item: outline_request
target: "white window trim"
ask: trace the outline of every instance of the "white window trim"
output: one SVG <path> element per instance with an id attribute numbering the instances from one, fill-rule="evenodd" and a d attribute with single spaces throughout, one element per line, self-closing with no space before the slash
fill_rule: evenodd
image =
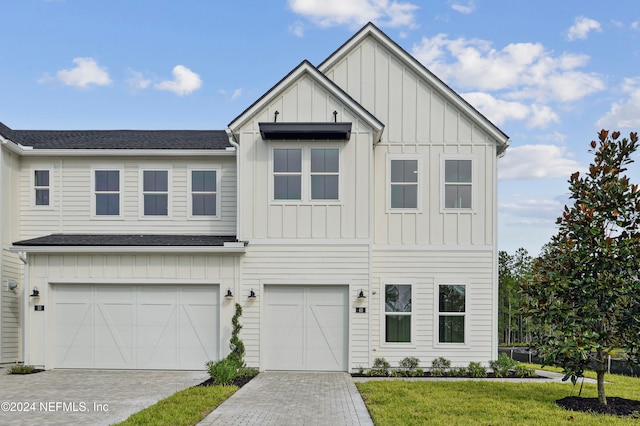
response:
<path id="1" fill-rule="evenodd" d="M 404 348 L 402 349 L 416 348 L 416 319 L 415 296 L 416 286 L 414 282 L 407 281 L 406 279 L 385 279 L 381 280 L 380 297 L 380 347 L 385 348 Z M 411 285 L 411 293 L 412 309 L 410 313 L 399 313 L 411 317 L 411 329 L 410 342 L 386 342 L 386 319 L 387 313 L 385 309 L 386 307 L 386 285 Z M 392 315 L 395 313 L 390 313 L 388 314 Z"/>
<path id="2" fill-rule="evenodd" d="M 209 165 L 201 165 L 193 164 L 188 166 L 187 171 L 187 205 L 188 211 L 187 216 L 189 220 L 201 221 L 204 220 L 221 220 L 221 180 L 222 174 L 220 165 L 213 166 Z M 193 215 L 192 196 L 192 171 L 212 171 L 216 172 L 216 188 L 215 192 L 216 196 L 216 215 L 212 216 L 200 215 Z"/>
<path id="3" fill-rule="evenodd" d="M 387 154 L 386 163 L 386 181 L 385 185 L 386 197 L 386 209 L 387 213 L 421 213 L 423 210 L 423 198 L 429 198 L 427 197 L 423 197 L 423 192 L 428 191 L 428 187 L 423 180 L 425 180 L 423 164 L 423 156 L 419 154 Z M 417 160 L 418 171 L 417 188 L 417 208 L 395 208 L 391 207 L 391 164 L 392 160 Z"/>
<path id="4" fill-rule="evenodd" d="M 139 182 L 138 186 L 139 192 L 139 218 L 142 220 L 165 220 L 172 217 L 172 182 L 173 184 L 172 175 L 172 168 L 168 166 L 163 166 L 145 165 L 145 167 L 139 169 Z M 144 215 L 144 171 L 163 171 L 167 172 L 167 215 Z M 152 193 L 162 194 L 165 192 L 153 192 Z"/>
<path id="5" fill-rule="evenodd" d="M 343 153 L 344 143 L 338 143 L 328 142 L 323 144 L 311 143 L 305 143 L 304 145 L 289 143 L 274 143 L 270 144 L 268 172 L 269 170 L 269 196 L 271 205 L 319 205 L 326 206 L 343 204 L 343 179 L 344 181 Z M 311 149 L 337 149 L 339 157 L 338 185 L 338 199 L 312 199 L 311 196 Z M 274 173 L 274 149 L 300 149 L 302 154 L 301 179 L 301 199 L 297 200 L 285 200 L 275 199 L 274 192 L 274 175 L 298 175 L 298 173 Z M 319 175 L 330 175 L 334 173 L 313 173 Z"/>
<path id="6" fill-rule="evenodd" d="M 91 218 L 95 220 L 122 220 L 124 217 L 123 195 L 124 173 L 124 167 L 121 165 L 110 165 L 96 165 L 91 168 L 90 184 L 91 200 L 90 206 L 91 210 Z M 119 197 L 119 215 L 96 215 L 96 202 L 95 179 L 96 171 L 119 171 L 119 189 L 118 193 Z"/>
<path id="7" fill-rule="evenodd" d="M 470 304 L 470 286 L 468 281 L 462 280 L 455 280 L 451 281 L 447 280 L 435 280 L 434 295 L 433 340 L 434 348 L 470 348 L 469 341 L 470 314 L 469 310 Z M 444 313 L 445 315 L 452 316 L 464 316 L 464 343 L 455 343 L 439 342 L 439 319 L 440 315 L 439 306 L 439 285 L 461 285 L 465 287 L 465 309 L 464 313 Z"/>
<path id="8" fill-rule="evenodd" d="M 478 177 L 476 171 L 476 165 L 477 161 L 476 157 L 470 154 L 441 154 L 440 159 L 440 205 L 441 203 L 440 212 L 443 213 L 476 213 L 476 201 L 477 197 L 476 190 L 476 184 Z M 445 205 L 445 160 L 471 160 L 471 208 L 446 208 Z"/>
<path id="9" fill-rule="evenodd" d="M 49 164 L 35 164 L 31 166 L 30 173 L 30 181 L 29 185 L 31 193 L 30 196 L 30 207 L 41 210 L 52 210 L 54 207 L 54 167 Z M 45 187 L 36 187 L 35 182 L 35 171 L 49 171 L 49 204 L 45 205 L 36 205 L 36 189 Z"/>

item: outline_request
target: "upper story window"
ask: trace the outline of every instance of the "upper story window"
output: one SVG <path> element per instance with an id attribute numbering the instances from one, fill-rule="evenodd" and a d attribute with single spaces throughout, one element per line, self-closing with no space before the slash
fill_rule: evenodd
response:
<path id="1" fill-rule="evenodd" d="M 95 170 L 94 182 L 95 188 L 95 214 L 99 216 L 116 216 L 120 215 L 120 170 Z"/>
<path id="2" fill-rule="evenodd" d="M 169 195 L 168 182 L 168 171 L 164 170 L 143 170 L 143 192 L 144 214 L 146 216 L 168 216 L 168 199 Z"/>
<path id="3" fill-rule="evenodd" d="M 468 209 L 472 209 L 472 160 L 460 160 L 446 159 L 445 164 L 445 208 Z"/>
<path id="4" fill-rule="evenodd" d="M 302 200 L 302 149 L 273 149 L 273 175 L 274 179 L 273 184 L 275 200 Z"/>
<path id="5" fill-rule="evenodd" d="M 337 200 L 339 197 L 339 149 L 310 149 L 310 156 L 311 193 L 311 200 Z"/>
<path id="6" fill-rule="evenodd" d="M 217 216 L 217 170 L 191 170 L 191 194 L 192 216 Z"/>
<path id="7" fill-rule="evenodd" d="M 273 201 L 309 201 L 313 202 L 332 201 L 338 201 L 340 197 L 340 149 L 336 147 L 312 147 L 306 146 L 302 148 L 273 148 Z"/>
<path id="8" fill-rule="evenodd" d="M 34 170 L 34 198 L 36 206 L 50 206 L 50 170 Z"/>
<path id="9" fill-rule="evenodd" d="M 418 159 L 391 159 L 390 162 L 390 207 L 393 209 L 416 209 L 418 206 Z"/>
<path id="10" fill-rule="evenodd" d="M 385 342 L 390 343 L 411 343 L 412 290 L 410 284 L 387 284 L 385 287 Z"/>
<path id="11" fill-rule="evenodd" d="M 439 285 L 438 313 L 439 329 L 439 335 L 438 339 L 439 343 L 465 343 L 465 323 L 466 301 L 466 286 L 463 284 L 447 285 Z"/>

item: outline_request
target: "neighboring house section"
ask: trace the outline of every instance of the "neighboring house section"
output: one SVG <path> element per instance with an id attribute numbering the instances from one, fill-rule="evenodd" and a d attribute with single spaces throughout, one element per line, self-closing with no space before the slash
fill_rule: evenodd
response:
<path id="1" fill-rule="evenodd" d="M 262 369 L 351 371 L 371 366 L 374 358 L 383 357 L 395 364 L 406 356 L 418 357 L 424 367 L 441 355 L 458 365 L 497 358 L 497 159 L 507 147 L 509 138 L 371 23 L 367 25 L 317 67 L 305 60 L 231 122 L 225 131 L 17 131 L 3 127 L 3 170 L 15 183 L 11 199 L 15 217 L 12 252 L 3 251 L 3 302 L 6 298 L 8 270 L 14 269 L 24 312 L 18 317 L 24 334 L 20 360 L 49 368 L 203 368 L 205 361 L 226 356 L 234 303 L 241 303 L 246 364 Z M 9 225 L 3 206 L 3 242 Z"/>

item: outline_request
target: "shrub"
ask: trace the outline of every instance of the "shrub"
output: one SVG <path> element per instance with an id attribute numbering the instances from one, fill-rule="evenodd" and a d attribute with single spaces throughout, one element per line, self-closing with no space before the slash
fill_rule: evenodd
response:
<path id="1" fill-rule="evenodd" d="M 470 362 L 467 368 L 468 373 L 471 377 L 476 378 L 482 378 L 487 377 L 487 368 L 483 366 L 478 362 Z"/>
<path id="2" fill-rule="evenodd" d="M 212 361 L 207 362 L 206 364 L 209 374 L 214 381 L 215 384 L 225 386 L 232 384 L 233 380 L 237 377 L 239 368 L 235 362 L 228 358 L 226 358 L 216 362 Z"/>
<path id="3" fill-rule="evenodd" d="M 438 377 L 442 376 L 450 369 L 451 365 L 451 361 L 443 357 L 439 357 L 432 361 L 432 371 L 431 371 L 433 376 Z"/>
<path id="4" fill-rule="evenodd" d="M 412 370 L 409 375 L 412 377 L 419 377 L 424 376 L 424 370 L 421 368 L 417 368 L 413 370 Z"/>
<path id="5" fill-rule="evenodd" d="M 240 304 L 236 303 L 235 306 L 235 313 L 232 319 L 232 335 L 230 341 L 230 347 L 231 351 L 227 358 L 233 361 L 239 368 L 245 366 L 244 359 L 245 348 L 243 342 L 239 337 L 239 333 L 242 328 L 242 326 L 239 321 L 239 319 L 242 314 L 242 308 Z"/>
<path id="6" fill-rule="evenodd" d="M 490 368 L 493 370 L 495 377 L 504 377 L 508 376 L 510 370 L 511 370 L 517 366 L 518 362 L 512 359 L 504 354 L 499 354 L 498 359 L 490 362 Z"/>
<path id="7" fill-rule="evenodd" d="M 535 376 L 535 370 L 532 368 L 522 365 L 519 364 L 515 366 L 514 371 L 514 375 L 522 378 L 531 377 Z"/>
<path id="8" fill-rule="evenodd" d="M 467 368 L 463 367 L 454 367 L 449 370 L 449 375 L 452 377 L 464 377 L 468 375 L 468 373 Z"/>
<path id="9" fill-rule="evenodd" d="M 375 358 L 371 369 L 370 374 L 374 376 L 389 376 L 390 370 L 390 364 L 383 358 Z"/>
<path id="10" fill-rule="evenodd" d="M 403 359 L 402 359 L 399 364 L 400 368 L 404 369 L 409 375 L 418 367 L 420 361 L 418 358 L 414 357 L 407 357 Z"/>
<path id="11" fill-rule="evenodd" d="M 7 374 L 30 374 L 34 372 L 36 368 L 30 365 L 14 364 L 7 372 Z"/>

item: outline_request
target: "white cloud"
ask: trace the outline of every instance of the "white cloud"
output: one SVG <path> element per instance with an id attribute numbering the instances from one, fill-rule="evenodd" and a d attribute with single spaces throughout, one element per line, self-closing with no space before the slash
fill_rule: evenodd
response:
<path id="1" fill-rule="evenodd" d="M 559 117 L 550 107 L 536 104 L 528 105 L 519 102 L 502 100 L 496 98 L 490 94 L 481 92 L 464 93 L 462 95 L 466 100 L 496 125 L 500 125 L 509 120 L 526 120 L 526 124 L 528 128 L 544 128 L 552 122 L 559 122 Z"/>
<path id="2" fill-rule="evenodd" d="M 622 90 L 628 97 L 612 104 L 610 110 L 601 118 L 597 122 L 597 127 L 602 128 L 616 130 L 631 128 L 636 129 L 640 127 L 640 77 L 625 79 Z"/>
<path id="3" fill-rule="evenodd" d="M 462 88 L 484 91 L 506 91 L 502 97 L 512 99 L 531 99 L 537 102 L 545 102 L 551 100 L 563 102 L 571 102 L 593 93 L 603 90 L 605 86 L 600 76 L 576 70 L 588 64 L 590 58 L 586 55 L 566 54 L 555 57 L 539 43 L 512 43 L 499 50 L 494 48 L 489 41 L 477 39 L 450 39 L 444 34 L 439 34 L 431 38 L 423 38 L 420 43 L 413 47 L 412 54 L 439 77 Z"/>
<path id="4" fill-rule="evenodd" d="M 395 27 L 406 26 L 412 28 L 416 26 L 415 19 L 415 12 L 419 7 L 411 3 L 391 0 L 288 0 L 289 6 L 293 12 L 306 17 L 318 25 L 324 27 L 341 25 L 360 26 L 370 21 L 374 21 L 382 26 Z"/>
<path id="5" fill-rule="evenodd" d="M 149 87 L 151 83 L 151 80 L 144 77 L 143 73 L 131 69 L 127 69 L 127 73 L 129 76 L 126 81 L 127 86 L 130 92 L 134 93 L 140 90 L 143 90 Z"/>
<path id="6" fill-rule="evenodd" d="M 500 211 L 507 213 L 513 216 L 526 218 L 515 223 L 528 225 L 537 224 L 549 224 L 549 220 L 554 220 L 561 214 L 564 204 L 557 200 L 524 199 L 505 203 L 500 203 L 499 206 Z"/>
<path id="7" fill-rule="evenodd" d="M 231 99 L 232 101 L 236 99 L 242 95 L 243 91 L 243 89 L 239 88 L 237 89 L 235 89 L 231 96 Z"/>
<path id="8" fill-rule="evenodd" d="M 583 16 L 575 17 L 574 24 L 568 29 L 567 36 L 568 40 L 572 41 L 578 39 L 586 39 L 590 31 L 602 31 L 601 24 L 597 21 Z"/>
<path id="9" fill-rule="evenodd" d="M 464 14 L 468 14 L 472 13 L 475 9 L 475 0 L 467 0 L 466 2 L 458 1 L 450 1 L 451 7 L 452 9 L 456 11 Z"/>
<path id="10" fill-rule="evenodd" d="M 303 37 L 304 35 L 304 24 L 298 21 L 297 22 L 293 24 L 289 27 L 289 31 L 292 33 L 297 37 Z"/>
<path id="11" fill-rule="evenodd" d="M 158 90 L 163 90 L 170 91 L 179 96 L 187 95 L 198 89 L 202 86 L 202 81 L 199 75 L 183 65 L 178 65 L 174 67 L 172 73 L 175 79 L 161 82 L 153 86 Z"/>
<path id="12" fill-rule="evenodd" d="M 61 70 L 56 73 L 55 79 L 47 76 L 38 81 L 42 82 L 56 80 L 61 82 L 66 85 L 72 86 L 85 89 L 92 85 L 103 86 L 108 85 L 112 83 L 108 73 L 105 68 L 99 66 L 93 58 L 87 57 L 79 57 L 73 59 L 73 63 L 77 65 L 74 68 Z"/>
<path id="13" fill-rule="evenodd" d="M 525 145 L 508 149 L 505 156 L 498 163 L 498 175 L 500 180 L 513 180 L 536 179 L 563 177 L 567 178 L 576 171 L 583 170 L 579 163 L 569 157 L 564 147 L 553 145 Z"/>

